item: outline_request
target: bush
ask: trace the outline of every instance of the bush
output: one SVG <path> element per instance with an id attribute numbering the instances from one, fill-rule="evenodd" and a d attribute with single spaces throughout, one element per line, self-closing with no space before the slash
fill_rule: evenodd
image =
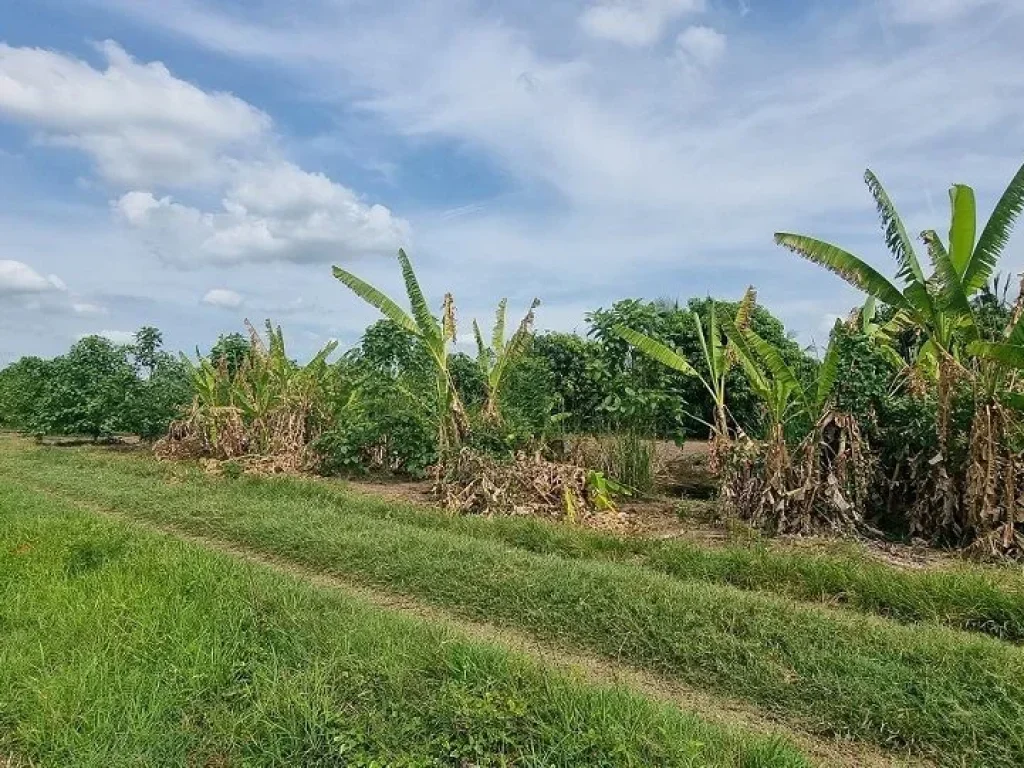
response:
<path id="1" fill-rule="evenodd" d="M 334 419 L 334 426 L 326 430 L 312 445 L 319 458 L 319 470 L 325 474 L 363 472 L 372 469 L 421 476 L 437 459 L 437 437 L 432 421 L 409 400 L 409 396 L 401 391 L 396 383 L 383 378 L 367 378 Z"/>

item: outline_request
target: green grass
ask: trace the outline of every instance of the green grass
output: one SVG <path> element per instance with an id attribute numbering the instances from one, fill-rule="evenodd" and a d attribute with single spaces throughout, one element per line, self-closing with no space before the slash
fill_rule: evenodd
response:
<path id="1" fill-rule="evenodd" d="M 1024 640 L 1024 581 L 1019 572 L 969 565 L 903 572 L 853 552 L 845 555 L 771 550 L 759 543 L 708 548 L 683 541 L 618 537 L 532 518 L 516 517 L 494 518 L 454 517 L 429 510 L 354 494 L 339 484 L 284 478 L 246 479 L 230 489 L 229 497 L 242 503 L 273 501 L 289 514 L 303 514 L 313 527 L 345 514 L 391 520 L 426 530 L 446 531 L 478 539 L 491 540 L 539 554 L 551 554 L 570 559 L 588 559 L 635 563 L 681 579 L 730 584 L 743 589 L 765 591 L 803 600 L 843 606 L 905 622 L 930 622 L 986 634 L 1016 642 Z M 91 476 L 104 478 L 113 487 L 124 472 L 162 484 L 170 469 L 145 458 L 94 451 L 63 452 L 31 449 L 0 459 L 13 467 L 23 465 L 36 476 L 53 481 L 65 472 L 64 460 L 69 458 Z M 190 481 L 219 494 L 222 486 L 195 473 Z M 83 479 L 73 476 L 66 479 L 72 492 Z"/>
<path id="2" fill-rule="evenodd" d="M 619 689 L 590 686 L 540 669 L 517 655 L 454 634 L 199 548 L 102 520 L 0 479 L 0 723 L 0 750 L 46 766 L 225 766 L 229 765 L 348 766 L 522 765 L 526 766 L 645 765 L 761 767 L 807 765 L 803 758 L 781 742 L 722 729 Z"/>
<path id="3" fill-rule="evenodd" d="M 391 520 L 353 511 L 342 512 L 319 493 L 295 493 L 295 484 L 209 480 L 186 474 L 183 481 L 168 484 L 164 470 L 147 461 L 64 452 L 3 459 L 15 475 L 88 501 L 114 506 L 123 513 L 238 542 L 359 581 L 414 595 L 463 615 L 527 629 L 536 635 L 617 657 L 705 689 L 747 699 L 765 710 L 819 733 L 850 735 L 891 747 L 906 747 L 949 764 L 1017 766 L 1024 761 L 1024 651 L 990 638 L 926 624 L 906 626 L 872 616 L 825 609 L 776 596 L 698 580 L 685 581 L 638 565 L 534 552 L 464 532 L 409 524 L 404 512 Z"/>

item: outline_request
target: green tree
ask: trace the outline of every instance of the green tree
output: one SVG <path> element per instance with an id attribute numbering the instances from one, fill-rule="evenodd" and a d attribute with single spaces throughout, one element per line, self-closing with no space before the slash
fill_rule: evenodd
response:
<path id="1" fill-rule="evenodd" d="M 132 349 L 136 364 L 145 371 L 147 376 L 152 375 L 157 363 L 163 343 L 162 333 L 156 328 L 151 326 L 143 326 L 134 335 L 134 342 Z"/>
<path id="2" fill-rule="evenodd" d="M 676 351 L 647 335 L 621 324 L 613 326 L 614 332 L 650 358 L 669 368 L 699 380 L 712 400 L 713 420 L 709 425 L 715 440 L 723 443 L 729 440 L 726 394 L 728 374 L 735 361 L 734 351 L 727 348 L 721 331 L 715 303 L 711 302 L 708 311 L 708 322 L 706 331 L 699 313 L 694 313 L 693 318 L 703 363 L 703 374 Z M 756 296 L 754 289 L 750 286 L 740 302 L 734 319 L 735 327 L 741 330 L 747 330 L 755 306 Z"/>
<path id="3" fill-rule="evenodd" d="M 608 395 L 608 382 L 610 378 L 600 342 L 571 333 L 549 332 L 534 335 L 527 358 L 532 366 L 544 372 L 548 396 L 553 399 L 553 410 L 564 415 L 563 424 L 568 431 L 593 432 L 603 426 L 601 406 Z"/>
<path id="4" fill-rule="evenodd" d="M 692 368 L 703 367 L 705 356 L 698 325 L 698 318 L 703 329 L 710 328 L 712 304 L 720 317 L 736 317 L 740 310 L 740 302 L 693 298 L 684 307 L 670 302 L 645 302 L 629 299 L 617 302 L 609 309 L 600 309 L 588 314 L 589 334 L 599 341 L 607 378 L 603 383 L 606 396 L 600 411 L 633 425 L 645 426 L 659 436 L 674 436 L 693 432 L 693 423 L 715 424 L 716 400 L 699 378 L 686 375 L 642 354 L 634 354 L 632 345 L 615 332 L 616 325 L 629 328 L 675 351 Z M 755 306 L 749 318 L 750 327 L 760 336 L 779 349 L 785 361 L 804 379 L 813 376 L 815 363 L 787 334 L 782 323 L 763 307 Z M 762 404 L 741 371 L 730 366 L 725 374 L 725 388 L 730 394 L 729 410 L 735 422 L 749 433 L 759 434 L 764 425 Z M 697 433 L 706 437 L 711 429 L 697 427 Z"/>
<path id="5" fill-rule="evenodd" d="M 129 360 L 129 348 L 112 342 L 100 336 L 88 336 L 75 343 L 65 355 L 55 358 L 49 368 L 49 379 L 39 398 L 39 402 L 30 427 L 33 431 L 46 434 L 82 434 L 97 437 L 112 434 L 130 427 L 129 406 L 137 380 L 134 368 Z"/>
<path id="6" fill-rule="evenodd" d="M 0 372 L 0 425 L 8 429 L 30 430 L 37 421 L 39 404 L 43 393 L 52 375 L 52 361 L 33 356 L 26 356 L 12 363 Z"/>

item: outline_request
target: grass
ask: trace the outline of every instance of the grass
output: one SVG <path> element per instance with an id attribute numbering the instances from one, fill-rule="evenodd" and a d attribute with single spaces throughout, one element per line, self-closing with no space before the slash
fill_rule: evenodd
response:
<path id="1" fill-rule="evenodd" d="M 724 584 L 868 612 L 903 622 L 929 622 L 982 633 L 1016 642 L 1024 640 L 1024 578 L 1012 571 L 971 565 L 914 571 L 898 570 L 853 552 L 845 555 L 771 550 L 759 543 L 708 548 L 683 541 L 620 537 L 524 517 L 494 518 L 454 517 L 408 505 L 352 494 L 338 484 L 279 478 L 247 478 L 230 489 L 227 498 L 241 502 L 275 502 L 285 511 L 294 508 L 315 527 L 344 514 L 391 520 L 426 530 L 444 531 L 562 558 L 629 562 L 682 579 Z M 154 493 L 166 490 L 164 480 L 170 470 L 142 457 L 81 450 L 72 456 L 88 477 L 105 478 L 104 485 L 115 489 L 125 472 L 154 482 Z M 25 448 L 2 459 L 13 469 L 22 465 L 35 476 L 53 482 L 66 473 L 66 454 Z M 223 486 L 194 472 L 188 480 L 214 494 L 223 493 Z M 73 474 L 63 479 L 71 493 L 84 480 Z M 178 466 L 172 469 L 181 475 L 185 468 Z M 99 485 L 86 480 L 87 488 Z"/>
<path id="2" fill-rule="evenodd" d="M 213 481 L 185 472 L 172 483 L 164 470 L 144 460 L 76 453 L 5 456 L 5 468 L 18 477 L 91 502 L 111 505 L 124 513 L 255 547 L 345 577 L 412 595 L 467 616 L 526 629 L 542 637 L 596 651 L 712 691 L 746 699 L 764 710 L 818 733 L 846 735 L 934 757 L 947 764 L 1014 766 L 1024 762 L 1024 650 L 993 639 L 927 624 L 908 627 L 881 618 L 833 610 L 702 580 L 680 580 L 646 566 L 537 552 L 452 529 L 409 524 L 404 511 L 391 520 L 374 515 L 369 502 L 329 503 L 320 492 L 295 492 L 296 483 Z"/>
<path id="3" fill-rule="evenodd" d="M 591 686 L 540 669 L 524 659 L 487 644 L 468 641 L 449 630 L 381 611 L 357 600 L 182 543 L 79 512 L 60 502 L 0 479 L 0 676 L 0 755 L 11 752 L 34 764 L 60 766 L 183 765 L 505 766 L 650 765 L 763 767 L 807 765 L 804 759 L 782 742 L 722 729 L 619 689 Z"/>

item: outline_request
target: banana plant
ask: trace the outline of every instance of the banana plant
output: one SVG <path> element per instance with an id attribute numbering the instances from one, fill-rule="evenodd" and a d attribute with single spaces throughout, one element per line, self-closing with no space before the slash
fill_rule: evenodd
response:
<path id="1" fill-rule="evenodd" d="M 434 364 L 437 407 L 438 448 L 442 455 L 460 446 L 469 430 L 466 414 L 449 368 L 449 344 L 456 341 L 456 322 L 454 301 L 450 293 L 445 295 L 440 322 L 433 316 L 425 299 L 408 256 L 400 248 L 398 258 L 410 307 L 410 313 L 404 310 L 384 293 L 348 271 L 334 265 L 332 270 L 335 277 L 366 302 L 380 311 L 383 315 L 418 339 Z"/>
<path id="2" fill-rule="evenodd" d="M 948 466 L 955 381 L 963 375 L 966 352 L 980 339 L 971 301 L 988 282 L 1007 243 L 1017 216 L 1024 210 L 1024 164 L 1020 167 L 1003 193 L 978 236 L 975 194 L 968 185 L 954 184 L 949 193 L 951 212 L 947 243 L 932 229 L 920 233 L 931 262 L 932 273 L 927 276 L 893 203 L 874 174 L 869 169 L 864 176 L 879 213 L 887 245 L 896 262 L 898 286 L 861 259 L 836 246 L 817 239 L 789 233 L 776 233 L 775 242 L 834 272 L 851 285 L 895 309 L 901 326 L 918 331 L 925 339 L 915 360 L 921 370 L 933 371 L 937 383 L 938 405 L 936 417 L 937 455 L 932 461 L 940 508 L 918 514 L 911 527 L 931 535 L 957 528 L 958 491 Z"/>
<path id="3" fill-rule="evenodd" d="M 490 348 L 485 344 L 478 323 L 473 320 L 473 329 L 478 351 L 477 363 L 484 380 L 487 392 L 483 413 L 484 419 L 496 424 L 501 423 L 500 400 L 501 387 L 510 364 L 523 354 L 528 346 L 533 326 L 536 308 L 540 305 L 539 299 L 534 298 L 515 333 L 506 341 L 505 336 L 507 299 L 503 298 L 498 305 L 495 324 L 493 329 Z"/>
<path id="4" fill-rule="evenodd" d="M 699 316 L 695 312 L 694 319 L 707 376 L 697 370 L 680 354 L 666 345 L 621 324 L 613 327 L 613 332 L 644 354 L 668 367 L 687 375 L 696 377 L 710 394 L 714 409 L 712 431 L 715 439 L 727 439 L 729 434 L 727 418 L 726 387 L 726 376 L 736 361 L 736 356 L 723 340 L 715 302 L 711 301 L 707 333 Z M 756 290 L 751 286 L 746 291 L 739 304 L 736 315 L 730 324 L 739 329 L 748 327 L 756 302 Z"/>
<path id="5" fill-rule="evenodd" d="M 764 402 L 768 411 L 773 429 L 781 429 L 794 416 L 804 416 L 811 425 L 817 423 L 826 412 L 830 404 L 838 373 L 838 346 L 834 340 L 830 342 L 813 383 L 805 386 L 777 348 L 762 338 L 750 328 L 740 328 L 726 319 L 723 324 L 727 336 L 738 357 L 752 388 Z"/>
<path id="6" fill-rule="evenodd" d="M 899 323 L 923 332 L 926 340 L 919 355 L 924 357 L 960 359 L 964 346 L 977 339 L 977 327 L 973 319 L 971 300 L 989 281 L 1018 216 L 1024 208 L 1024 169 L 1022 165 L 1002 194 L 980 235 L 976 237 L 976 204 L 973 189 L 957 183 L 950 190 L 951 215 L 948 242 L 944 243 L 933 229 L 921 233 L 933 270 L 926 275 L 905 227 L 890 198 L 875 175 L 868 169 L 865 180 L 879 213 L 887 245 L 897 263 L 897 285 L 858 257 L 832 244 L 806 236 L 781 232 L 775 234 L 775 242 L 834 272 L 851 285 L 895 309 Z"/>

